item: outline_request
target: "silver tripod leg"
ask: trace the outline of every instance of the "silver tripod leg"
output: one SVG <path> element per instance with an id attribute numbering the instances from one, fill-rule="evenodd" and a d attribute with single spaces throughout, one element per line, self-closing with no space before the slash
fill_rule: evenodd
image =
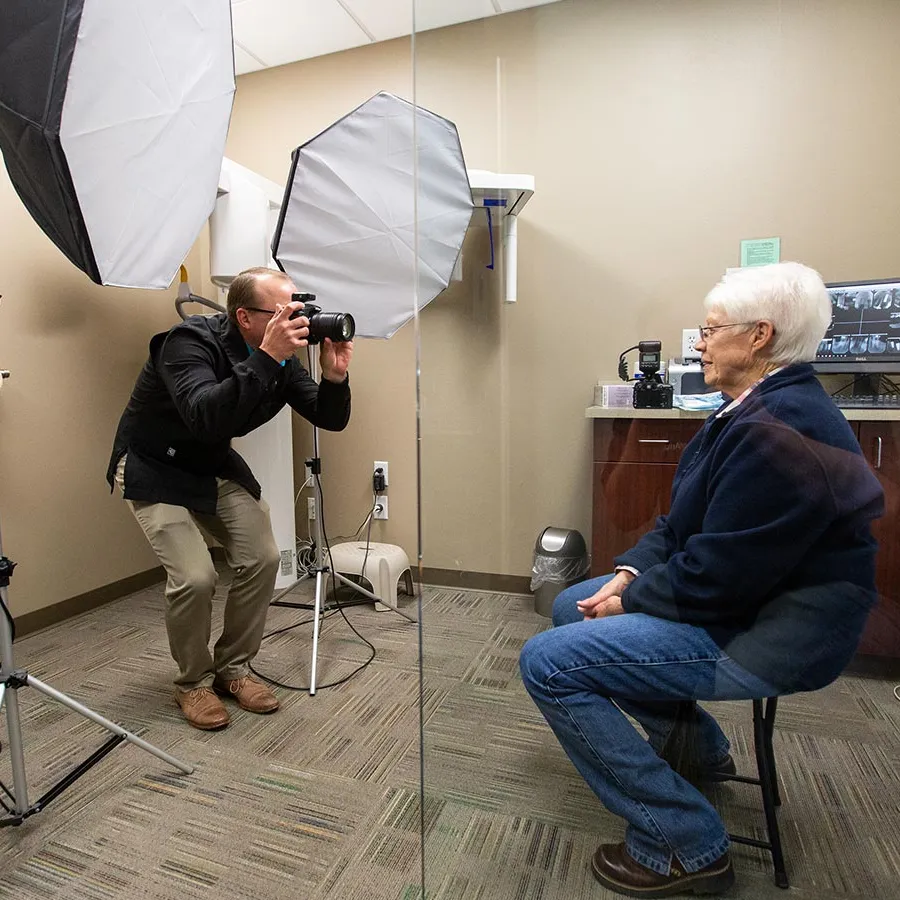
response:
<path id="1" fill-rule="evenodd" d="M 13 813 L 23 817 L 40 809 L 32 810 L 28 798 L 24 748 L 18 699 L 18 688 L 24 684 L 32 687 L 113 733 L 119 738 L 135 745 L 186 774 L 193 773 L 193 767 L 179 760 L 101 716 L 52 687 L 25 673 L 16 670 L 13 660 L 12 628 L 4 610 L 0 609 L 0 674 L 4 678 L 2 700 L 6 710 L 9 752 L 13 783 Z M 0 588 L 0 601 L 5 609 L 9 610 L 7 588 L 3 584 Z M 97 753 L 83 765 L 83 772 L 100 758 Z M 56 791 L 64 789 L 64 785 L 51 790 Z M 0 559 L 2 559 L 2 542 L 0 542 Z"/>
<path id="2" fill-rule="evenodd" d="M 8 740 L 14 791 L 14 813 L 23 815 L 28 809 L 27 781 L 25 771 L 24 753 L 17 692 L 14 688 L 4 692 L 4 700 L 6 709 Z M 5 677 L 13 673 L 12 637 L 9 623 L 4 612 L 0 611 L 0 672 Z M 0 587 L 0 601 L 7 610 L 7 587 Z M 0 546 L 0 556 L 2 556 L 2 546 Z"/>
<path id="3" fill-rule="evenodd" d="M 333 577 L 343 583 L 351 587 L 356 591 L 364 595 L 385 606 L 389 609 L 412 622 L 418 622 L 417 618 L 396 606 L 388 599 L 379 597 L 372 592 L 364 588 L 357 583 L 336 572 L 332 572 Z"/>
<path id="4" fill-rule="evenodd" d="M 322 605 L 323 589 L 325 574 L 320 568 L 316 575 L 316 582 L 314 612 L 312 656 L 310 684 L 310 688 L 309 692 L 311 696 L 315 695 L 316 691 L 317 657 Z"/>
<path id="5" fill-rule="evenodd" d="M 113 722 L 103 717 L 69 697 L 32 676 L 27 675 L 27 684 L 32 687 L 106 729 L 186 774 L 191 774 L 194 770 L 192 766 L 182 762 L 164 751 L 147 742 Z"/>

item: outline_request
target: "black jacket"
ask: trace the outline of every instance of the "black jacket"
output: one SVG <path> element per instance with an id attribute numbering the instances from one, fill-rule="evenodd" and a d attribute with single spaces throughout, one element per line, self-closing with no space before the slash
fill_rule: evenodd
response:
<path id="1" fill-rule="evenodd" d="M 317 427 L 333 431 L 343 430 L 350 417 L 350 391 L 347 379 L 340 385 L 324 380 L 318 385 L 293 355 L 283 367 L 263 351 L 250 352 L 236 326 L 223 314 L 212 316 L 196 315 L 151 339 L 149 357 L 140 374 L 118 426 L 106 479 L 112 488 L 117 465 L 126 452 L 125 497 L 130 500 L 180 505 L 199 513 L 215 514 L 217 499 L 216 477 L 234 480 L 259 500 L 261 488 L 244 460 L 231 447 L 231 438 L 245 435 L 274 417 L 287 404 Z"/>

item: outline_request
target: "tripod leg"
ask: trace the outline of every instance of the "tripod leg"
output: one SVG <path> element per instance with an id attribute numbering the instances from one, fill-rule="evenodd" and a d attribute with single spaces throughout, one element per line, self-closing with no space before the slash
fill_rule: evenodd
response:
<path id="1" fill-rule="evenodd" d="M 194 767 L 184 763 L 151 744 L 124 729 L 115 723 L 102 717 L 98 714 L 50 686 L 28 674 L 26 683 L 32 687 L 106 729 L 186 774 L 192 774 Z"/>
<path id="2" fill-rule="evenodd" d="M 417 619 L 412 615 L 392 604 L 389 599 L 384 599 L 369 591 L 355 582 L 336 572 L 332 572 L 332 576 L 340 582 L 349 586 L 359 593 L 369 598 L 378 603 L 382 604 L 392 611 L 412 622 L 417 622 Z"/>
<path id="3" fill-rule="evenodd" d="M 17 694 L 17 690 L 14 686 L 4 691 L 3 699 L 6 709 L 9 748 L 14 791 L 15 812 L 22 815 L 28 808 L 27 782 L 25 770 L 24 751 Z M 8 573 L 0 585 L 0 662 L 0 670 L 3 676 L 11 676 L 15 670 L 13 659 L 12 633 L 7 614 L 8 606 Z M 0 545 L 0 559 L 7 562 L 2 555 L 2 545 Z"/>
<path id="4" fill-rule="evenodd" d="M 24 762 L 24 753 L 18 703 L 17 690 L 11 689 L 6 692 L 4 699 L 6 707 L 8 732 L 8 742 L 13 781 L 14 799 L 14 811 L 19 814 L 24 814 L 28 808 L 28 802 L 27 783 Z"/>
<path id="5" fill-rule="evenodd" d="M 309 692 L 311 696 L 315 695 L 316 689 L 317 655 L 322 606 L 324 574 L 321 569 L 317 572 L 316 580 L 313 633 L 312 662 L 311 667 L 310 688 Z"/>

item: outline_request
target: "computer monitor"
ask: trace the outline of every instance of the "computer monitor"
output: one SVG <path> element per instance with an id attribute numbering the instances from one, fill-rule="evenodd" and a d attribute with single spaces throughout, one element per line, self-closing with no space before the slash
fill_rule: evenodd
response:
<path id="1" fill-rule="evenodd" d="M 814 363 L 815 370 L 822 374 L 900 374 L 900 278 L 880 280 L 830 283 L 826 286 L 831 297 L 832 309 L 832 321 L 818 348 Z"/>

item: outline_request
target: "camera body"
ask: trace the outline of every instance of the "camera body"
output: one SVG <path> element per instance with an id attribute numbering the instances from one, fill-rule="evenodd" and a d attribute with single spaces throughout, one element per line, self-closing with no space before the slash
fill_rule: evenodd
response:
<path id="1" fill-rule="evenodd" d="M 638 367 L 644 376 L 635 383 L 633 391 L 633 407 L 637 409 L 669 409 L 673 407 L 674 389 L 672 385 L 663 382 L 659 374 L 661 366 L 661 341 L 641 341 L 638 346 L 639 356 Z"/>
<path id="2" fill-rule="evenodd" d="M 355 334 L 355 322 L 352 315 L 348 313 L 326 313 L 318 306 L 314 304 L 317 295 L 309 293 L 293 293 L 291 297 L 292 301 L 304 303 L 303 309 L 297 310 L 289 317 L 293 319 L 303 316 L 309 320 L 309 334 L 307 340 L 309 345 L 315 345 L 328 338 L 335 342 L 346 342 L 352 340 Z"/>

